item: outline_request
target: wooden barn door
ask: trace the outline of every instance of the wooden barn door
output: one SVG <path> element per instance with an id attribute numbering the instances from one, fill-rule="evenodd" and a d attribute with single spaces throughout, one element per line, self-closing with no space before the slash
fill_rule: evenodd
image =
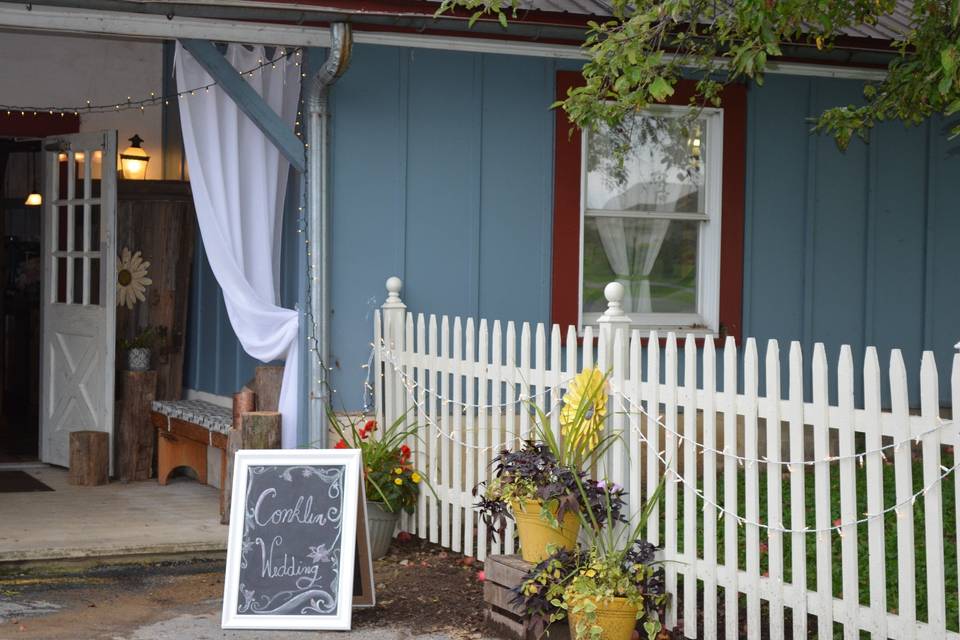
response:
<path id="1" fill-rule="evenodd" d="M 116 131 L 67 135 L 45 139 L 43 147 L 45 176 L 43 242 L 41 429 L 40 446 L 42 461 L 63 466 L 69 465 L 69 433 L 80 430 L 96 430 L 110 433 L 112 468 L 116 302 Z"/>

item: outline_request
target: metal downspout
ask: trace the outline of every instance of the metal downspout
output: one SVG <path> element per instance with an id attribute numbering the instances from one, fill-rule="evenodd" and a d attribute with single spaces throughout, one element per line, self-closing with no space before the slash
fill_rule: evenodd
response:
<path id="1" fill-rule="evenodd" d="M 327 448 L 326 407 L 329 403 L 328 384 L 329 363 L 330 277 L 329 234 L 330 224 L 329 154 L 329 91 L 334 82 L 345 73 L 349 64 L 352 46 L 352 30 L 348 23 L 333 23 L 331 27 L 331 44 L 327 59 L 316 75 L 310 78 L 305 100 L 307 123 L 307 192 L 308 240 L 307 255 L 313 277 L 308 284 L 311 322 L 306 331 L 313 331 L 313 341 L 308 340 L 308 348 L 317 350 L 309 359 L 309 384 L 308 431 L 311 443 L 320 448 Z"/>

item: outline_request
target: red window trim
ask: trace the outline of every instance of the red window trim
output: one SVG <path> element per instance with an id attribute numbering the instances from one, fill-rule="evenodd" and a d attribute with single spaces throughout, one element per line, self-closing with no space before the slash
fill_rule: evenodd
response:
<path id="1" fill-rule="evenodd" d="M 740 84 L 725 86 L 722 93 L 723 123 L 723 165 L 719 316 L 720 338 L 731 336 L 740 341 L 742 318 L 746 144 L 746 87 Z M 554 208 L 551 320 L 562 327 L 578 325 L 579 311 L 581 190 L 581 131 L 571 123 L 562 109 L 555 109 Z M 581 73 L 575 71 L 558 71 L 556 89 L 557 100 L 565 99 L 568 89 L 583 84 Z M 668 104 L 684 105 L 689 103 L 695 83 L 691 81 L 681 80 Z"/>

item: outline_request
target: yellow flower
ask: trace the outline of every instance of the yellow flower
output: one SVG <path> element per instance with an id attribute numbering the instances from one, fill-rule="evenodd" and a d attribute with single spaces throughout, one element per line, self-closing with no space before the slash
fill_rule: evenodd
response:
<path id="1" fill-rule="evenodd" d="M 395 478 L 394 481 L 395 484 L 399 486 L 402 485 L 403 482 L 401 478 Z"/>
<path id="2" fill-rule="evenodd" d="M 414 483 L 418 483 L 421 481 L 421 477 L 419 473 L 415 472 L 414 471 L 411 475 L 411 479 Z"/>
<path id="3" fill-rule="evenodd" d="M 404 470 L 400 467 L 398 467 L 394 469 L 394 473 L 397 475 L 401 475 L 403 471 Z"/>
<path id="4" fill-rule="evenodd" d="M 583 450 L 587 452 L 592 451 L 599 443 L 599 433 L 607 414 L 607 384 L 601 371 L 595 367 L 584 370 L 574 378 L 564 396 L 560 417 L 562 435 L 567 441 L 566 446 L 574 451 Z"/>

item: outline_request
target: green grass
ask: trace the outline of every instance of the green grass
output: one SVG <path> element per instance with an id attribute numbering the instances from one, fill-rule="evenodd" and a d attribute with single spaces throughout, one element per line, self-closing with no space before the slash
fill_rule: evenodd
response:
<path id="1" fill-rule="evenodd" d="M 958 631 L 958 575 L 954 477 L 951 473 L 942 480 L 943 526 L 947 627 Z M 927 583 L 924 501 L 920 496 L 913 505 L 915 550 L 917 618 L 927 620 Z M 894 512 L 883 517 L 884 532 L 887 607 L 890 612 L 897 612 L 899 579 L 897 539 L 897 517 Z M 804 522 L 791 523 L 790 477 L 785 468 L 782 477 L 783 524 L 785 528 L 815 527 L 814 499 L 815 483 L 813 467 L 808 465 L 805 473 Z M 859 569 L 859 599 L 861 604 L 869 606 L 869 526 L 865 523 L 858 526 L 856 551 Z M 830 537 L 832 556 L 832 590 L 835 597 L 842 596 L 842 539 L 834 532 Z M 806 534 L 806 555 L 807 589 L 817 590 L 816 557 L 817 534 Z M 831 463 L 830 469 L 831 523 L 840 517 L 840 476 L 838 463 Z M 867 484 L 866 469 L 856 465 L 857 514 L 860 519 L 867 510 Z M 886 464 L 883 468 L 883 501 L 885 509 L 896 504 L 894 467 Z M 792 582 L 792 534 L 782 534 L 784 582 Z M 767 523 L 767 472 L 761 467 L 757 472 L 759 483 L 759 510 L 761 522 Z M 769 537 L 766 530 L 761 529 L 761 573 L 767 572 L 769 564 Z M 684 493 L 683 484 L 677 484 L 678 518 L 681 522 L 678 538 L 678 549 L 684 550 L 682 524 Z M 746 525 L 738 528 L 739 568 L 746 569 Z M 738 514 L 745 516 L 744 468 L 738 466 Z M 703 503 L 697 499 L 698 557 L 703 558 Z M 912 464 L 914 494 L 924 488 L 922 463 L 916 460 Z M 725 517 L 717 522 L 718 561 L 724 563 L 724 539 Z M 722 468 L 718 468 L 717 503 L 723 506 L 724 487 Z M 944 455 L 942 463 L 946 468 L 954 465 L 953 457 Z M 664 509 L 661 504 L 661 544 L 665 525 Z M 702 475 L 698 483 L 702 491 Z M 718 459 L 718 467 L 722 467 L 722 460 Z"/>

